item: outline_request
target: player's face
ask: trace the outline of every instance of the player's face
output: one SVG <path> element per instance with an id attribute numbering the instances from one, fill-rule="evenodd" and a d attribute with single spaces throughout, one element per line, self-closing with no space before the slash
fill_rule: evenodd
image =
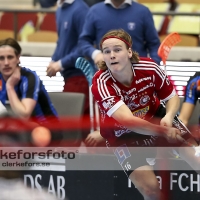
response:
<path id="1" fill-rule="evenodd" d="M 15 52 L 13 48 L 9 46 L 3 46 L 1 47 L 0 48 L 0 71 L 5 80 L 7 80 L 12 74 L 20 61 L 19 60 L 19 56 L 16 56 Z"/>
<path id="2" fill-rule="evenodd" d="M 124 42 L 118 39 L 114 38 L 110 38 L 106 40 L 105 40 L 102 45 L 104 60 L 105 61 L 107 66 L 111 71 L 113 73 L 117 73 L 121 72 L 125 70 L 130 70 L 127 68 L 131 66 L 131 63 L 130 58 L 132 57 L 132 53 L 131 49 L 127 49 L 127 48 Z"/>

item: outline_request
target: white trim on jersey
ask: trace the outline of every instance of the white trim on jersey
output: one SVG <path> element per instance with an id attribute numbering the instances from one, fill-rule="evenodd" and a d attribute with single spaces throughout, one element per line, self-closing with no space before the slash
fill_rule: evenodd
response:
<path id="1" fill-rule="evenodd" d="M 116 81 L 111 72 L 109 68 L 107 68 L 108 71 L 110 75 L 113 80 L 113 82 L 117 82 Z"/>
<path id="2" fill-rule="evenodd" d="M 111 77 L 108 71 L 106 70 L 105 72 L 101 74 L 99 78 L 97 80 L 97 85 L 98 91 L 102 99 L 106 99 L 111 96 L 106 86 L 105 82 L 110 78 L 111 78 Z"/>
<path id="3" fill-rule="evenodd" d="M 156 67 L 156 70 L 157 68 L 159 72 L 160 71 L 161 75 L 162 73 L 165 78 L 166 74 L 165 72 L 160 66 L 153 62 L 150 62 L 151 64 L 152 65 Z M 149 62 L 144 61 L 142 62 L 147 63 Z"/>
<path id="4" fill-rule="evenodd" d="M 97 80 L 97 85 L 98 91 L 102 99 L 103 100 L 113 97 L 108 90 L 106 83 L 106 82 L 109 78 L 113 78 L 110 75 L 109 71 L 105 71 L 105 72 L 101 74 L 99 78 Z M 112 87 L 116 92 L 116 94 L 117 92 L 120 96 L 121 94 L 119 87 L 115 84 L 113 82 L 113 85 L 111 85 Z"/>
<path id="5" fill-rule="evenodd" d="M 107 114 L 110 118 L 111 116 L 118 108 L 124 104 L 126 104 L 121 100 L 117 102 L 107 113 Z"/>
<path id="6" fill-rule="evenodd" d="M 121 89 L 114 83 L 113 82 L 113 87 L 118 94 L 119 95 L 121 95 Z"/>
<path id="7" fill-rule="evenodd" d="M 118 89 L 114 83 L 113 85 L 110 86 L 116 91 L 117 94 L 118 92 L 119 94 Z"/>
<path id="8" fill-rule="evenodd" d="M 163 102 L 167 101 L 176 95 L 176 92 L 174 88 L 172 92 L 167 98 L 160 100 L 163 101 L 165 101 Z"/>
<path id="9" fill-rule="evenodd" d="M 155 68 L 149 68 L 151 67 L 147 68 L 145 66 L 145 68 L 142 66 L 140 66 L 136 65 L 139 67 L 135 67 L 134 65 L 134 69 L 139 70 L 148 70 L 148 71 L 152 70 L 156 72 L 160 77 L 162 81 L 162 83 L 160 87 L 161 88 L 165 80 L 166 75 L 164 75 L 161 73 Z"/>
<path id="10" fill-rule="evenodd" d="M 163 76 L 164 77 L 167 75 L 165 73 L 156 63 L 147 61 L 141 61 L 138 63 L 134 63 L 133 67 L 137 66 L 146 67 L 153 67 L 157 69 L 158 70 L 158 74 L 159 72 L 161 77 Z"/>
<path id="11" fill-rule="evenodd" d="M 155 72 L 156 70 L 156 72 L 160 77 L 165 78 L 165 74 L 166 75 L 163 70 L 159 67 L 155 65 L 147 65 L 149 66 L 145 65 L 144 67 L 144 64 L 136 64 L 132 67 L 134 67 L 134 69 L 149 70 L 147 69 L 152 70 L 153 68 Z"/>

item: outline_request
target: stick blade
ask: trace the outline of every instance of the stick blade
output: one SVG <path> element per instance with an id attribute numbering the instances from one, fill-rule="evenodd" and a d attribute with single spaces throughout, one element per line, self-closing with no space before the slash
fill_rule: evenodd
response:
<path id="1" fill-rule="evenodd" d="M 81 70 L 85 70 L 85 68 L 88 72 L 89 70 L 91 65 L 86 59 L 82 57 L 78 57 L 75 64 L 75 67 L 81 69 Z"/>
<path id="2" fill-rule="evenodd" d="M 75 67 L 81 70 L 82 70 L 82 71 L 86 77 L 87 81 L 88 80 L 90 86 L 92 82 L 93 72 L 93 67 L 90 62 L 85 59 L 86 58 L 80 57 L 78 58 L 77 59 L 75 65 Z"/>
<path id="3" fill-rule="evenodd" d="M 177 43 L 181 41 L 181 37 L 180 36 L 177 32 L 172 32 L 174 33 L 169 34 L 163 41 L 160 46 L 158 50 L 158 54 L 161 58 L 164 64 L 166 64 L 166 61 L 168 57 L 170 51 L 173 46 L 177 44 Z"/>

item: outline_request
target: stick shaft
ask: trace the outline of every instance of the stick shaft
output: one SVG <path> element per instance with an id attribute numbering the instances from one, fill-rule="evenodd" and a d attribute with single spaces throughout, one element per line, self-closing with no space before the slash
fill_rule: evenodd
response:
<path id="1" fill-rule="evenodd" d="M 91 87 L 89 85 L 89 105 L 90 119 L 90 127 L 91 125 L 90 130 L 92 133 L 94 130 L 94 112 L 93 108 L 94 110 L 93 105 L 93 96 L 91 91 Z"/>

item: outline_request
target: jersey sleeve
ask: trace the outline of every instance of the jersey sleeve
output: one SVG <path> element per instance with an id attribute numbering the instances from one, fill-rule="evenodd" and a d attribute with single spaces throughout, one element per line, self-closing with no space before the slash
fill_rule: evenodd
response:
<path id="1" fill-rule="evenodd" d="M 153 77 L 154 79 L 155 88 L 157 95 L 160 100 L 165 101 L 169 100 L 171 98 L 176 95 L 176 92 L 173 85 L 164 71 L 158 66 L 156 66 L 155 69 Z"/>
<path id="2" fill-rule="evenodd" d="M 195 105 L 198 99 L 197 81 L 200 80 L 200 76 L 197 75 L 199 74 L 195 74 L 194 76 L 189 79 L 185 92 L 185 95 L 184 102 L 190 103 Z"/>
<path id="3" fill-rule="evenodd" d="M 36 100 L 37 102 L 38 98 L 40 89 L 40 80 L 36 73 L 32 72 L 34 73 L 29 73 L 28 75 L 23 77 L 22 80 L 20 88 L 22 96 L 22 99 L 26 98 L 30 98 Z"/>
<path id="4" fill-rule="evenodd" d="M 101 80 L 100 78 L 95 78 L 94 76 L 93 83 L 91 89 L 92 93 L 100 108 L 101 109 L 105 111 L 109 117 L 122 105 L 124 104 L 122 96 L 119 93 L 118 95 L 117 87 L 115 87 L 115 85 L 110 82 L 105 80 Z"/>

